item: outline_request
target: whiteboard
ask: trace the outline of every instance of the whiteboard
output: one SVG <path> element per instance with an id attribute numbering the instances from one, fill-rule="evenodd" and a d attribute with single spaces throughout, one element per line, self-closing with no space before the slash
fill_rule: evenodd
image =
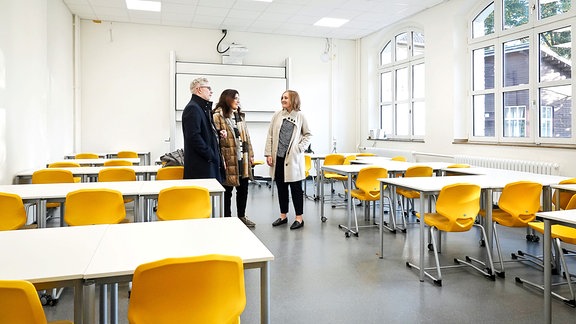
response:
<path id="1" fill-rule="evenodd" d="M 239 92 L 240 106 L 246 114 L 246 119 L 256 160 L 263 159 L 264 144 L 267 134 L 269 122 L 274 112 L 281 109 L 280 99 L 282 94 L 288 87 L 287 67 L 220 64 L 202 63 L 176 61 L 174 65 L 174 73 L 172 78 L 174 93 L 172 110 L 173 126 L 171 141 L 171 147 L 183 148 L 183 140 L 181 120 L 182 113 L 191 98 L 190 84 L 195 78 L 204 77 L 208 79 L 213 92 L 211 100 L 216 105 L 223 90 L 228 89 L 234 89 Z M 264 176 L 268 176 L 268 167 L 264 165 L 255 168 L 255 174 Z"/>

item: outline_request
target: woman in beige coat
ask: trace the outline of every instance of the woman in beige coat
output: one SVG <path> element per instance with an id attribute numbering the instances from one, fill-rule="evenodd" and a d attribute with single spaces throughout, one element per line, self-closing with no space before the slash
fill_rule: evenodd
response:
<path id="1" fill-rule="evenodd" d="M 305 177 L 305 164 L 304 151 L 310 145 L 311 133 L 306 118 L 300 111 L 300 99 L 298 93 L 292 90 L 288 90 L 283 93 L 281 98 L 282 110 L 275 113 L 272 118 L 268 132 L 265 149 L 266 162 L 271 168 L 271 176 L 277 185 L 278 197 L 280 208 L 280 217 L 271 225 L 276 226 L 287 224 L 287 214 L 289 210 L 289 187 L 296 215 L 295 220 L 289 229 L 297 229 L 304 226 L 303 215 L 303 200 L 302 181 Z"/>
<path id="2" fill-rule="evenodd" d="M 213 118 L 215 126 L 221 135 L 220 146 L 220 150 L 225 163 L 225 174 L 223 185 L 225 189 L 224 198 L 224 217 L 231 217 L 231 205 L 232 191 L 236 188 L 236 198 L 237 216 L 247 227 L 254 227 L 255 223 L 248 219 L 245 214 L 248 192 L 248 187 L 249 181 L 252 175 L 251 170 L 254 156 L 250 139 L 244 116 L 239 106 L 239 94 L 237 90 L 231 89 L 226 89 L 222 93 L 216 107 L 213 112 Z"/>

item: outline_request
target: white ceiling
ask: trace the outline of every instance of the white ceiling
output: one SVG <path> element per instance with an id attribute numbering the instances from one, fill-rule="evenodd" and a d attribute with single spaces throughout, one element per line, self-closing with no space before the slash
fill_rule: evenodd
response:
<path id="1" fill-rule="evenodd" d="M 343 39 L 358 39 L 430 7 L 434 6 L 447 0 L 273 0 L 273 2 L 265 2 L 250 0 L 159 0 L 162 4 L 161 13 L 128 10 L 124 0 L 63 0 L 72 13 L 83 19 L 175 26 L 248 32 Z M 312 25 L 322 17 L 342 18 L 351 20 L 339 28 L 318 27 Z"/>

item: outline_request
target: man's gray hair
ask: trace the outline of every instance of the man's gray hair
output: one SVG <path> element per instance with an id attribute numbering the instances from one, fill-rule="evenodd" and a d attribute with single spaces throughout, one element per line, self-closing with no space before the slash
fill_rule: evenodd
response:
<path id="1" fill-rule="evenodd" d="M 207 78 L 203 77 L 201 77 L 194 79 L 190 84 L 190 89 L 191 93 L 193 93 L 195 89 L 199 88 L 198 87 L 209 83 L 209 81 Z"/>

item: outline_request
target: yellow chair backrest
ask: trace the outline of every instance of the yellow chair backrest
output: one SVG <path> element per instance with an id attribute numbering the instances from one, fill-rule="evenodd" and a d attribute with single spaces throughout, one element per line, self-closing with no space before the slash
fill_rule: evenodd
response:
<path id="1" fill-rule="evenodd" d="M 68 225 L 73 226 L 99 224 L 115 224 L 119 223 L 125 219 L 126 215 L 122 194 L 116 190 L 101 188 L 96 189 L 82 189 L 70 192 L 66 197 L 64 219 Z"/>
<path id="2" fill-rule="evenodd" d="M 345 165 L 350 165 L 352 160 L 356 160 L 356 155 L 350 155 L 346 156 L 342 164 Z"/>
<path id="3" fill-rule="evenodd" d="M 398 161 L 405 162 L 408 160 L 403 156 L 395 156 L 390 159 L 393 161 Z"/>
<path id="4" fill-rule="evenodd" d="M 20 196 L 15 194 L 10 193 L 6 193 L 0 192 L 0 231 L 13 230 L 21 228 L 26 224 L 27 218 L 26 211 L 22 200 Z"/>
<path id="5" fill-rule="evenodd" d="M 428 166 L 412 166 L 407 169 L 404 175 L 406 177 L 431 177 L 433 174 L 433 168 L 432 168 Z"/>
<path id="6" fill-rule="evenodd" d="M 243 264 L 240 258 L 236 256 L 213 255 L 166 259 L 140 265 L 136 268 L 133 278 L 131 295 L 128 308 L 128 322 L 134 324 L 181 323 L 239 323 L 241 314 L 246 306 L 246 301 Z"/>
<path id="7" fill-rule="evenodd" d="M 436 205 L 436 212 L 447 218 L 450 225 L 442 230 L 457 232 L 467 231 L 473 226 L 480 209 L 480 202 L 481 188 L 477 185 L 465 183 L 458 183 L 444 186 L 440 191 Z"/>
<path id="8" fill-rule="evenodd" d="M 131 161 L 119 159 L 110 159 L 112 160 L 108 160 L 103 163 L 103 166 L 132 166 L 133 164 Z"/>
<path id="9" fill-rule="evenodd" d="M 458 164 L 453 164 L 446 167 L 448 168 L 470 168 L 470 165 L 469 164 L 457 163 Z"/>
<path id="10" fill-rule="evenodd" d="M 558 198 L 558 193 L 560 196 L 560 208 L 558 209 L 567 209 L 566 205 L 567 206 L 569 202 L 573 195 L 573 192 L 567 191 L 563 191 L 555 190 L 553 194 L 553 196 L 552 203 L 556 206 Z M 563 180 L 558 183 L 560 184 L 576 184 L 576 178 L 571 178 L 569 179 Z"/>
<path id="11" fill-rule="evenodd" d="M 46 324 L 47 320 L 37 291 L 33 284 L 27 281 L 19 280 L 0 280 L 0 323 L 33 324 Z M 58 321 L 59 324 L 73 323 L 69 321 Z"/>
<path id="12" fill-rule="evenodd" d="M 161 190 L 158 195 L 157 216 L 159 220 L 175 220 L 201 218 L 209 218 L 211 215 L 211 201 L 209 192 L 206 188 L 195 186 L 176 186 Z"/>
<path id="13" fill-rule="evenodd" d="M 98 159 L 99 157 L 99 155 L 94 153 L 79 153 L 75 155 L 75 159 Z"/>
<path id="14" fill-rule="evenodd" d="M 49 164 L 48 167 L 49 168 L 57 168 L 74 167 L 80 167 L 80 164 L 76 162 L 68 161 L 62 161 L 60 162 L 54 162 Z"/>
<path id="15" fill-rule="evenodd" d="M 344 155 L 340 154 L 328 154 L 327 156 L 326 154 L 324 161 L 324 165 L 342 165 L 345 159 Z"/>
<path id="16" fill-rule="evenodd" d="M 571 198 L 567 204 L 565 208 L 566 210 L 575 209 L 576 209 L 576 194 L 574 194 Z"/>
<path id="17" fill-rule="evenodd" d="M 356 156 L 376 156 L 376 154 L 374 153 L 363 152 L 359 153 L 356 153 Z"/>
<path id="18" fill-rule="evenodd" d="M 32 184 L 53 183 L 73 183 L 74 181 L 73 173 L 68 170 L 59 169 L 55 168 L 50 168 L 46 169 L 43 169 L 35 171 L 32 176 Z"/>
<path id="19" fill-rule="evenodd" d="M 137 152 L 131 151 L 121 151 L 117 153 L 117 157 L 120 158 L 138 158 L 139 156 Z"/>
<path id="20" fill-rule="evenodd" d="M 309 175 L 309 171 L 311 170 L 312 166 L 312 160 L 310 155 L 306 154 L 305 157 L 305 173 L 306 179 Z"/>
<path id="21" fill-rule="evenodd" d="M 366 195 L 365 200 L 376 200 L 380 198 L 380 181 L 376 180 L 379 178 L 388 178 L 388 173 L 387 169 L 380 167 L 374 166 L 370 166 L 360 170 L 357 176 L 356 181 L 356 187 L 360 190 Z"/>
<path id="22" fill-rule="evenodd" d="M 534 220 L 535 214 L 540 209 L 540 200 L 542 189 L 542 185 L 539 183 L 528 181 L 519 181 L 517 182 L 509 183 L 504 187 L 498 202 L 498 206 L 513 217 L 523 223 L 527 223 Z"/>
<path id="23" fill-rule="evenodd" d="M 158 180 L 179 180 L 183 179 L 184 170 L 184 166 L 167 166 L 169 167 L 164 167 L 159 169 L 156 175 L 155 179 Z"/>
<path id="24" fill-rule="evenodd" d="M 136 181 L 136 176 L 134 170 L 130 168 L 116 167 L 111 167 L 109 168 L 105 168 L 100 170 L 98 174 L 98 182 L 124 181 Z"/>

